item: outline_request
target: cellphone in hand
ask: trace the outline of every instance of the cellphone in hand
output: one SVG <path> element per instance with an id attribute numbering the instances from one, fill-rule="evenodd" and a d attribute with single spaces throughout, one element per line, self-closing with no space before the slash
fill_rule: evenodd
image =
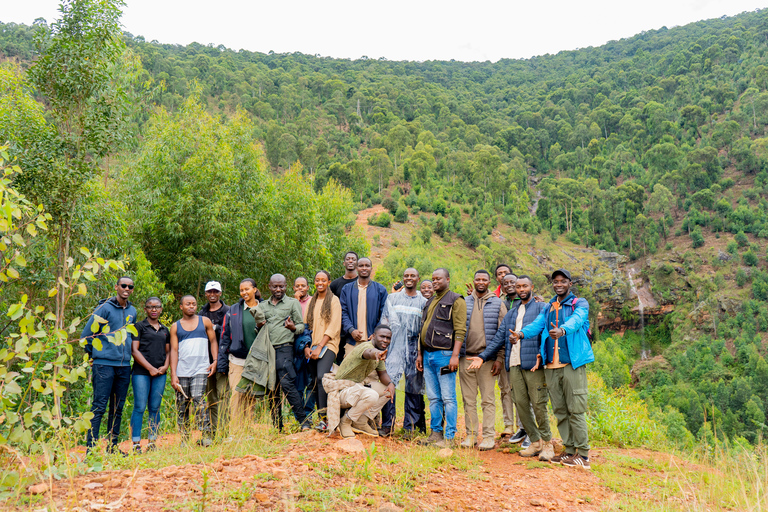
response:
<path id="1" fill-rule="evenodd" d="M 440 375 L 444 375 L 452 373 L 453 373 L 457 370 L 452 370 L 451 371 L 450 366 L 445 366 L 440 368 Z"/>
<path id="2" fill-rule="evenodd" d="M 402 281 L 398 281 L 393 285 L 394 290 L 399 290 L 403 287 L 403 283 Z"/>

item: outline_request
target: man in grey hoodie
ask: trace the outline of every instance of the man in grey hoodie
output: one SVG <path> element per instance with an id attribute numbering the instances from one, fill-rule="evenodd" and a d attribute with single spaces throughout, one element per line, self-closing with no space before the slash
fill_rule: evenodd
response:
<path id="1" fill-rule="evenodd" d="M 116 296 L 101 301 L 88 320 L 80 337 L 85 340 L 85 350 L 92 362 L 92 378 L 93 396 L 91 410 L 93 417 L 87 435 L 87 446 L 89 451 L 98 439 L 102 418 L 109 404 L 107 429 L 110 443 L 107 450 L 117 453 L 122 414 L 131 378 L 132 335 L 125 327 L 135 323 L 137 311 L 128 299 L 134 291 L 134 281 L 128 277 L 120 277 L 115 287 Z"/>

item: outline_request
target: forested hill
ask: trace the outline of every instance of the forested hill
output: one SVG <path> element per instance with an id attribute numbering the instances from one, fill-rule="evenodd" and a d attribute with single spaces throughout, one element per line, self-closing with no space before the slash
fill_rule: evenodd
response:
<path id="1" fill-rule="evenodd" d="M 763 59 L 768 43 L 767 12 L 762 11 L 649 32 L 601 46 L 522 60 L 478 63 L 332 59 L 299 54 L 265 54 L 201 45 L 165 45 L 126 35 L 129 45 L 140 57 L 147 77 L 165 85 L 155 101 L 170 109 L 177 108 L 199 82 L 210 110 L 230 113 L 241 107 L 253 117 L 272 167 L 279 170 L 300 159 L 307 173 L 315 173 L 318 189 L 332 176 L 354 191 L 362 203 L 380 201 L 390 177 L 411 200 L 429 209 L 441 196 L 448 205 L 474 203 L 472 231 L 486 232 L 495 213 L 504 211 L 509 222 L 527 231 L 554 230 L 588 246 L 624 252 L 633 258 L 657 251 L 679 219 L 696 246 L 702 244 L 707 230 L 768 234 L 758 196 L 767 174 L 760 174 L 768 158 L 764 129 L 768 116 L 768 70 Z M 8 57 L 32 58 L 32 27 L 3 24 L 1 49 Z M 755 193 L 739 202 L 728 190 L 736 176 L 732 173 L 757 175 Z M 531 194 L 528 176 L 559 176 L 559 181 L 544 180 L 537 191 L 544 195 L 533 218 L 527 214 Z"/>
<path id="2" fill-rule="evenodd" d="M 554 240 L 562 236 L 579 245 L 626 254 L 658 304 L 677 307 L 646 340 L 660 360 L 652 360 L 631 375 L 647 398 L 666 408 L 672 425 L 682 411 L 686 428 L 706 441 L 714 435 L 755 440 L 765 428 L 768 374 L 763 337 L 768 330 L 766 252 L 768 233 L 768 11 L 761 11 L 648 32 L 605 45 L 528 59 L 479 63 L 333 59 L 299 54 L 264 54 L 196 44 L 185 46 L 162 44 L 125 34 L 127 45 L 141 61 L 140 82 L 154 84 L 152 99 L 172 113 L 182 111 L 189 97 L 198 95 L 209 113 L 220 114 L 253 131 L 264 144 L 266 159 L 278 176 L 298 160 L 318 191 L 332 178 L 353 191 L 353 197 L 363 205 L 382 203 L 399 221 L 424 211 L 420 226 L 447 240 L 458 238 L 472 249 L 483 243 L 490 247 L 492 228 L 503 222 L 532 236 L 544 232 Z M 123 151 L 127 163 L 140 154 L 144 173 L 152 173 L 147 146 L 158 147 L 165 117 L 151 124 L 149 109 L 134 118 L 138 136 Z M 0 53 L 26 67 L 34 59 L 33 27 L 0 23 Z M 628 384 L 637 346 L 604 345 L 601 362 L 611 385 Z M 163 257 L 150 255 L 151 243 L 144 243 L 150 259 L 173 290 L 173 277 L 162 269 Z M 135 164 L 125 163 L 124 173 L 138 172 Z M 627 305 L 621 317 L 632 320 L 634 314 Z M 176 137 L 168 130 L 162 144 Z M 253 124 L 239 122 L 249 116 Z"/>

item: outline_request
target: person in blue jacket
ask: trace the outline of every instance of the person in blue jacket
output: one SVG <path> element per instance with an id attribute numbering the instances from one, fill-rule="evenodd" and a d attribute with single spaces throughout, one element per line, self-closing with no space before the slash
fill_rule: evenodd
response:
<path id="1" fill-rule="evenodd" d="M 347 344 L 353 346 L 361 342 L 367 341 L 372 334 L 374 329 L 379 324 L 388 296 L 388 292 L 382 284 L 371 280 L 372 264 L 370 258 L 364 257 L 358 260 L 357 269 L 358 276 L 356 280 L 345 285 L 342 289 L 340 299 L 342 311 L 342 333 L 348 333 Z"/>
<path id="2" fill-rule="evenodd" d="M 128 299 L 134 291 L 134 281 L 128 277 L 120 277 L 115 286 L 116 296 L 101 301 L 88 320 L 81 334 L 81 339 L 85 339 L 85 351 L 92 361 L 92 384 L 93 390 L 91 427 L 87 433 L 86 445 L 89 452 L 98 439 L 102 419 L 109 405 L 107 428 L 109 439 L 108 451 L 119 452 L 118 445 L 122 413 L 131 379 L 132 335 L 124 328 L 135 323 L 137 311 Z M 122 330 L 123 338 L 120 343 L 109 341 L 107 336 L 114 337 L 116 332 Z M 98 327 L 95 331 L 91 328 L 98 316 Z M 95 338 L 99 342 L 94 346 Z"/>
<path id="3" fill-rule="evenodd" d="M 589 304 L 585 299 L 576 297 L 571 291 L 572 282 L 570 273 L 564 269 L 554 271 L 551 277 L 555 296 L 532 323 L 511 334 L 519 340 L 543 335 L 535 370 L 544 362 L 546 382 L 565 452 L 552 458 L 552 462 L 589 469 L 589 443 L 586 419 L 587 401 L 587 387 L 586 364 L 595 361 L 588 334 L 589 324 Z"/>

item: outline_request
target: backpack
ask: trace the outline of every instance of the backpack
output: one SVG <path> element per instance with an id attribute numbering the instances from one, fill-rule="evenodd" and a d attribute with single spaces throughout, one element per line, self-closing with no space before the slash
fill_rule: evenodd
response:
<path id="1" fill-rule="evenodd" d="M 594 339 L 594 338 L 593 334 L 589 325 L 589 321 L 587 318 L 587 324 L 586 333 L 589 341 L 592 346 Z M 573 298 L 571 305 L 572 309 L 572 315 L 575 310 L 575 306 L 574 303 L 578 300 L 578 296 L 574 296 L 574 300 Z"/>

